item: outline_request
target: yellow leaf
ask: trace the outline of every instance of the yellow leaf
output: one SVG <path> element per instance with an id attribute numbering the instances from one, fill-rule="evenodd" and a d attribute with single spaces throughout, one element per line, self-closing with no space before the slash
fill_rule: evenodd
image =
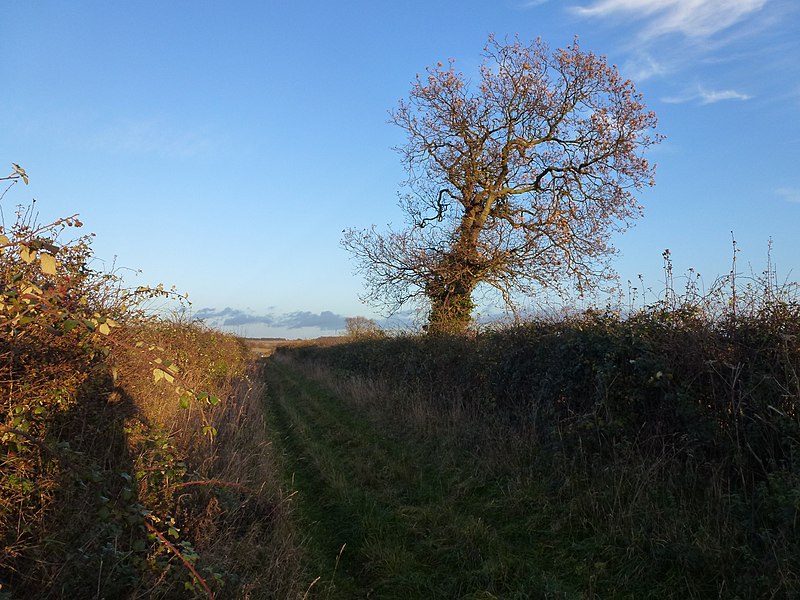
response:
<path id="1" fill-rule="evenodd" d="M 20 256 L 22 260 L 26 263 L 31 263 L 35 259 L 36 255 L 36 251 L 24 245 L 20 245 Z"/>
<path id="2" fill-rule="evenodd" d="M 105 323 L 103 323 L 99 325 L 98 330 L 101 334 L 106 335 L 110 334 L 110 327 Z"/>
<path id="3" fill-rule="evenodd" d="M 13 168 L 15 176 L 19 176 L 24 180 L 25 185 L 28 185 L 28 178 L 27 174 L 24 169 L 15 163 L 11 163 Z"/>
<path id="4" fill-rule="evenodd" d="M 0 246 L 5 246 L 10 245 L 10 241 L 8 237 L 2 234 L 0 234 Z"/>
<path id="5" fill-rule="evenodd" d="M 40 255 L 41 266 L 42 270 L 45 274 L 54 275 L 56 274 L 56 269 L 57 263 L 55 258 L 50 254 L 42 252 Z"/>
<path id="6" fill-rule="evenodd" d="M 24 296 L 28 294 L 33 295 L 42 295 L 42 290 L 36 286 L 31 284 L 23 288 L 21 291 Z"/>
<path id="7" fill-rule="evenodd" d="M 173 376 L 160 368 L 155 368 L 153 371 L 154 377 L 154 381 L 157 383 L 162 379 L 166 380 L 169 383 L 174 383 L 175 380 Z"/>

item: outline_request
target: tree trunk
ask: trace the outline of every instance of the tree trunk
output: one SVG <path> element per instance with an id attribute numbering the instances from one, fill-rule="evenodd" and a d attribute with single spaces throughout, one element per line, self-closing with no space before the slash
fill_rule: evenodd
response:
<path id="1" fill-rule="evenodd" d="M 431 312 L 427 329 L 429 334 L 461 334 L 466 332 L 472 321 L 472 311 L 474 307 L 472 293 L 480 281 L 480 262 L 477 250 L 478 239 L 483 222 L 480 219 L 480 205 L 476 204 L 466 211 L 461 223 L 459 240 L 439 266 L 439 275 L 435 281 L 428 284 L 426 293 L 431 303 Z"/>
<path id="2" fill-rule="evenodd" d="M 429 296 L 432 305 L 428 324 L 426 329 L 429 334 L 460 334 L 465 333 L 472 321 L 472 311 L 474 304 L 471 297 L 474 284 L 470 286 L 456 285 L 452 289 L 444 290 L 436 296 Z"/>

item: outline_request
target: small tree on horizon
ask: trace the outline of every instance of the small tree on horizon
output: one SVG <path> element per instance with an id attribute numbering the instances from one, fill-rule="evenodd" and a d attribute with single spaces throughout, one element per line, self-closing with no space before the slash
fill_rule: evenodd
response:
<path id="1" fill-rule="evenodd" d="M 373 338 L 384 337 L 385 333 L 381 327 L 372 319 L 362 316 L 357 316 L 353 317 L 349 317 L 345 319 L 347 336 L 358 339 L 367 338 Z"/>
<path id="2" fill-rule="evenodd" d="M 484 284 L 498 291 L 507 305 L 513 307 L 516 294 L 531 295 L 544 288 L 562 289 L 568 281 L 584 292 L 611 275 L 612 233 L 625 230 L 642 212 L 634 194 L 653 182 L 654 169 L 642 155 L 643 150 L 658 141 L 655 113 L 647 111 L 631 80 L 624 80 L 604 58 L 581 50 L 577 42 L 551 53 L 539 38 L 526 46 L 518 38 L 503 44 L 490 35 L 476 85 L 455 68 L 454 61 L 428 68 L 426 77 L 418 75 L 407 100 L 402 100 L 391 114 L 391 121 L 405 131 L 409 141 L 399 149 L 408 174 L 407 191 L 400 204 L 408 220 L 403 230 L 345 230 L 342 245 L 355 256 L 357 271 L 364 275 L 367 287 L 365 300 L 395 311 L 410 301 L 424 300 L 430 307 L 427 329 L 429 333 L 461 333 L 470 326 L 475 288 Z"/>

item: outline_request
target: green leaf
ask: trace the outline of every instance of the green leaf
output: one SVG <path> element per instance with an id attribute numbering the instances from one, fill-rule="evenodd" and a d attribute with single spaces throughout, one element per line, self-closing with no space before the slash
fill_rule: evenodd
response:
<path id="1" fill-rule="evenodd" d="M 185 393 L 181 395 L 179 403 L 181 408 L 184 409 L 188 409 L 190 404 L 190 399 L 189 395 Z"/>

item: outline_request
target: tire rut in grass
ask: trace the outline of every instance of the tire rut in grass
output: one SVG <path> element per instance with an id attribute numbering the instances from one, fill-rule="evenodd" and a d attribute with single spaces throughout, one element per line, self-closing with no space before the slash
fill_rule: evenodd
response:
<path id="1" fill-rule="evenodd" d="M 428 583 L 436 574 L 410 550 L 416 543 L 400 508 L 409 488 L 413 488 L 420 474 L 394 445 L 381 439 L 379 432 L 357 416 L 346 411 L 329 392 L 276 365 L 271 365 L 268 374 L 270 384 L 269 409 L 273 426 L 277 431 L 300 497 L 300 509 L 311 537 L 310 544 L 321 571 L 331 573 L 336 568 L 332 593 L 333 597 L 407 597 L 428 592 Z M 344 543 L 345 549 L 337 566 L 335 560 Z"/>
<path id="2" fill-rule="evenodd" d="M 529 561 L 523 558 L 531 546 L 523 539 L 511 549 L 504 540 L 493 523 L 496 495 L 491 486 L 474 478 L 471 465 L 443 467 L 428 450 L 377 426 L 326 388 L 308 379 L 297 369 L 270 361 L 267 367 L 268 407 L 271 423 L 286 458 L 286 469 L 299 496 L 298 509 L 309 536 L 309 551 L 316 563 L 310 568 L 323 577 L 314 589 L 318 597 L 440 598 L 490 598 L 487 592 L 503 597 L 529 597 L 530 586 L 539 587 Z M 345 543 L 338 565 L 335 559 Z M 565 597 L 558 593 L 539 597 Z"/>

